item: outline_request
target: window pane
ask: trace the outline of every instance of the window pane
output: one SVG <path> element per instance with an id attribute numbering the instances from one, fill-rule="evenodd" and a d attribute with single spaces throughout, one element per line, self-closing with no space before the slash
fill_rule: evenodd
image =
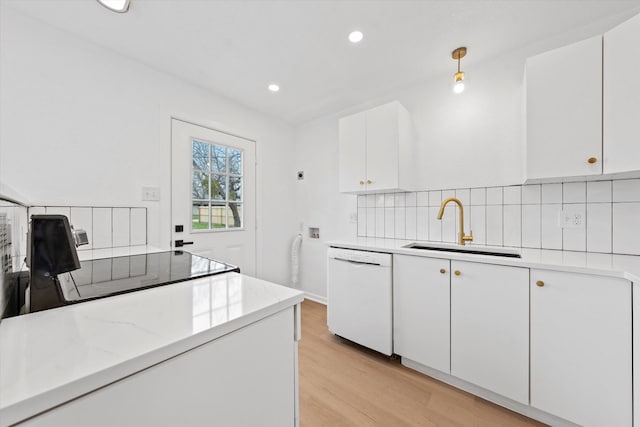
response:
<path id="1" fill-rule="evenodd" d="M 215 145 L 211 145 L 211 160 L 212 158 L 211 167 L 211 172 L 226 173 L 227 170 L 226 165 L 226 147 L 219 146 Z"/>
<path id="2" fill-rule="evenodd" d="M 237 228 L 242 227 L 242 203 L 230 203 L 228 210 L 228 228 Z"/>
<path id="3" fill-rule="evenodd" d="M 213 175 L 211 179 L 211 196 L 212 200 L 226 200 L 226 175 Z"/>
<path id="4" fill-rule="evenodd" d="M 242 152 L 238 150 L 232 148 L 228 148 L 229 162 L 229 173 L 233 174 L 242 175 Z"/>
<path id="5" fill-rule="evenodd" d="M 242 177 L 229 177 L 229 201 L 242 201 Z"/>
<path id="6" fill-rule="evenodd" d="M 192 142 L 192 150 L 193 170 L 199 170 L 208 171 L 209 167 L 208 165 L 209 159 L 209 144 L 194 140 Z"/>
<path id="7" fill-rule="evenodd" d="M 211 208 L 211 212 L 212 228 L 217 229 L 222 228 L 226 228 L 226 206 L 223 204 L 213 204 Z"/>
<path id="8" fill-rule="evenodd" d="M 209 178 L 207 173 L 196 171 L 194 171 L 192 177 L 192 199 L 209 199 Z"/>
<path id="9" fill-rule="evenodd" d="M 207 201 L 194 201 L 192 204 L 192 230 L 205 229 L 209 229 L 209 206 Z"/>

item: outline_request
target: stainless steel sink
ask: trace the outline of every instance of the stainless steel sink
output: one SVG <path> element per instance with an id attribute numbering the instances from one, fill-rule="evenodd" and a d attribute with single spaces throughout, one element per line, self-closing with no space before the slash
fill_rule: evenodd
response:
<path id="1" fill-rule="evenodd" d="M 403 248 L 413 249 L 428 250 L 447 252 L 463 253 L 484 255 L 504 257 L 515 258 L 521 258 L 521 254 L 516 251 L 507 249 L 489 248 L 484 248 L 469 246 L 455 246 L 437 245 L 421 243 L 413 243 L 403 246 Z"/>

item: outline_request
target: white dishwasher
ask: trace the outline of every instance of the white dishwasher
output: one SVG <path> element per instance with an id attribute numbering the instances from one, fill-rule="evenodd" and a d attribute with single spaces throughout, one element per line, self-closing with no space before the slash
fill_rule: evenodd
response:
<path id="1" fill-rule="evenodd" d="M 327 305 L 328 327 L 332 333 L 387 355 L 393 355 L 392 334 L 392 254 L 337 248 L 330 247 L 328 251 L 327 276 Z"/>

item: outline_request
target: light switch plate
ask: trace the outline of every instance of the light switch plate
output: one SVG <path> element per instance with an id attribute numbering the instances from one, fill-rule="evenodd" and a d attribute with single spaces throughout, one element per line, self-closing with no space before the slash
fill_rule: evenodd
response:
<path id="1" fill-rule="evenodd" d="M 159 201 L 160 199 L 160 189 L 157 187 L 142 187 L 142 200 L 145 201 Z"/>

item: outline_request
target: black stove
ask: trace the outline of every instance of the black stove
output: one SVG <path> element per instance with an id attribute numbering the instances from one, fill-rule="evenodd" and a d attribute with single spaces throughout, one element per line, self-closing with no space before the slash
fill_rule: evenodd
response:
<path id="1" fill-rule="evenodd" d="M 30 285 L 30 311 L 32 312 L 140 290 L 233 271 L 240 272 L 239 268 L 235 266 L 182 251 L 168 251 L 163 252 L 81 261 L 79 269 L 50 277 L 34 275 Z"/>

